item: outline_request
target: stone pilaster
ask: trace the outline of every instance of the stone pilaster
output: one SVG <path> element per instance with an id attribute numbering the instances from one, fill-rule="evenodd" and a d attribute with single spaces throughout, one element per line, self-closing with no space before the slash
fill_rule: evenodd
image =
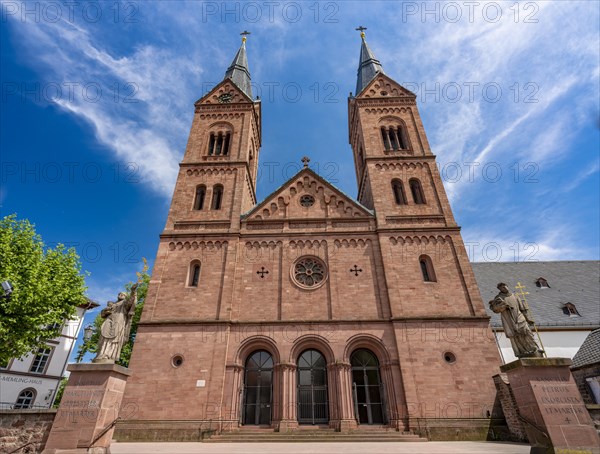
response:
<path id="1" fill-rule="evenodd" d="M 394 370 L 398 370 L 398 361 L 394 362 L 386 362 L 380 366 L 381 379 L 383 383 L 383 390 L 384 394 L 382 398 L 385 406 L 384 410 L 386 415 L 387 422 L 390 427 L 400 431 L 405 431 L 405 426 L 400 413 L 398 410 L 398 404 L 396 400 L 396 391 L 394 388 Z"/>
<path id="2" fill-rule="evenodd" d="M 276 428 L 281 432 L 293 430 L 298 427 L 297 414 L 296 391 L 296 375 L 297 365 L 290 363 L 280 363 L 275 366 L 276 375 L 280 376 L 281 401 L 279 407 L 279 413 L 282 417 L 277 421 Z"/>
<path id="3" fill-rule="evenodd" d="M 351 376 L 351 364 L 343 362 L 337 362 L 329 365 L 335 377 L 336 392 L 336 400 L 335 404 L 337 408 L 337 412 L 335 424 L 338 431 L 345 432 L 357 429 L 357 423 L 354 410 L 352 381 Z"/>
<path id="4" fill-rule="evenodd" d="M 243 390 L 244 380 L 244 366 L 236 363 L 230 363 L 226 365 L 227 373 L 232 374 L 232 389 L 229 413 L 225 416 L 229 419 L 238 421 L 235 423 L 231 423 L 229 428 L 239 427 L 242 422 Z M 221 430 L 226 430 L 228 429 L 222 426 Z"/>

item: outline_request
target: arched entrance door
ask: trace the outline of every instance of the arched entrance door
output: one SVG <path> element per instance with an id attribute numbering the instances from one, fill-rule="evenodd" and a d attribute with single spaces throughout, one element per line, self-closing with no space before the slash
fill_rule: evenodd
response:
<path id="1" fill-rule="evenodd" d="M 310 349 L 303 352 L 300 356 L 297 363 L 298 422 L 301 424 L 321 424 L 328 423 L 329 419 L 328 411 L 327 384 L 327 374 L 326 361 L 323 355 L 317 350 Z"/>
<path id="2" fill-rule="evenodd" d="M 380 378 L 379 364 L 377 358 L 371 351 L 364 349 L 358 349 L 351 356 L 353 387 L 355 411 L 356 412 L 359 424 L 383 424 L 385 416 L 383 394 L 383 385 Z"/>
<path id="3" fill-rule="evenodd" d="M 261 350 L 253 353 L 248 357 L 245 367 L 244 384 L 243 415 L 243 424 L 248 425 L 269 425 L 271 421 L 272 393 L 273 371 L 273 363 L 272 356 L 266 351 Z"/>

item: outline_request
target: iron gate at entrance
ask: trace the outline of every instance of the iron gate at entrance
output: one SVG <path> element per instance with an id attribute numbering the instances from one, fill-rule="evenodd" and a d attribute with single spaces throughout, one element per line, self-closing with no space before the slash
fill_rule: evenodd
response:
<path id="1" fill-rule="evenodd" d="M 359 424 L 381 424 L 385 423 L 384 390 L 380 377 L 379 364 L 377 358 L 371 351 L 364 349 L 358 349 L 351 356 L 352 375 L 355 411 Z"/>
<path id="2" fill-rule="evenodd" d="M 298 422 L 301 424 L 319 424 L 328 423 L 329 419 L 328 411 L 327 384 L 327 371 L 325 359 L 321 353 L 316 350 L 306 350 L 300 356 L 297 363 Z"/>
<path id="3" fill-rule="evenodd" d="M 265 351 L 256 351 L 250 355 L 246 362 L 245 368 L 244 385 L 243 408 L 242 423 L 246 425 L 269 425 L 271 421 L 272 393 L 273 363 L 271 355 Z"/>

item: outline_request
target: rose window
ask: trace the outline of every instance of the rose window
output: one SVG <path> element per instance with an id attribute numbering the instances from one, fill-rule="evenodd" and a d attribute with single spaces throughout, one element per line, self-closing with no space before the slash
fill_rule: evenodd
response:
<path id="1" fill-rule="evenodd" d="M 314 288 L 321 285 L 324 281 L 326 277 L 326 268 L 323 262 L 315 257 L 305 257 L 298 260 L 293 267 L 293 277 L 297 284 L 298 284 L 302 287 L 310 288 Z"/>
<path id="2" fill-rule="evenodd" d="M 306 195 L 301 196 L 299 200 L 301 206 L 302 205 L 304 207 L 309 207 L 313 205 L 315 201 L 314 197 L 310 195 L 306 194 Z"/>

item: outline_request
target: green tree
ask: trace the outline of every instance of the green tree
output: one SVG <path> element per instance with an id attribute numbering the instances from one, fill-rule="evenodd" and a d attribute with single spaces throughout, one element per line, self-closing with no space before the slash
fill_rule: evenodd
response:
<path id="1" fill-rule="evenodd" d="M 57 390 L 55 399 L 53 404 L 53 408 L 58 408 L 62 399 L 62 398 L 68 379 L 67 377 L 63 377 L 60 382 Z"/>
<path id="2" fill-rule="evenodd" d="M 131 354 L 137 331 L 138 324 L 140 319 L 148 289 L 148 285 L 150 280 L 150 276 L 147 271 L 148 267 L 146 259 L 143 258 L 144 265 L 142 271 L 136 273 L 138 278 L 137 297 L 137 302 L 135 312 L 132 321 L 130 333 L 128 342 L 124 344 L 119 359 L 116 364 L 126 367 L 128 367 Z M 80 345 L 77 357 L 79 363 L 86 353 L 96 353 L 97 349 L 101 326 L 104 320 L 99 313 L 94 321 L 94 333 L 91 338 Z M 126 285 L 126 291 L 130 292 L 133 282 Z"/>
<path id="3" fill-rule="evenodd" d="M 46 341 L 56 337 L 64 321 L 75 316 L 77 306 L 85 304 L 87 300 L 85 296 L 86 287 L 79 257 L 73 248 L 66 248 L 62 243 L 53 248 L 45 248 L 42 238 L 35 232 L 34 226 L 27 220 L 18 220 L 14 214 L 0 219 L 0 282 L 10 281 L 14 290 L 8 298 L 4 297 L 0 300 L 0 364 L 14 358 L 19 358 L 37 348 L 45 346 Z"/>

